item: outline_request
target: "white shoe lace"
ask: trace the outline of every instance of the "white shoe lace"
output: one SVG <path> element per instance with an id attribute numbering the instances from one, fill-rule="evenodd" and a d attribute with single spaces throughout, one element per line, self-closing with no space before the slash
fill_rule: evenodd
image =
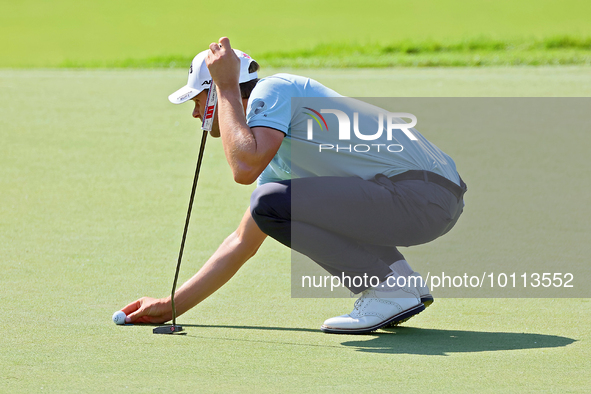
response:
<path id="1" fill-rule="evenodd" d="M 367 290 L 363 290 L 365 291 L 362 291 L 360 297 L 355 301 L 354 305 L 354 309 L 357 310 L 359 309 L 360 305 L 364 302 L 365 296 L 366 295 L 368 291 Z"/>

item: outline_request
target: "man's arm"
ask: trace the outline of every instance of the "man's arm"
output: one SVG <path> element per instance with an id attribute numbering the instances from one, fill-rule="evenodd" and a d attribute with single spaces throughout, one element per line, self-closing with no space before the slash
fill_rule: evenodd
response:
<path id="1" fill-rule="evenodd" d="M 213 42 L 210 46 L 211 52 L 206 61 L 210 72 L 218 90 L 218 121 L 225 155 L 233 173 L 235 181 L 242 184 L 250 184 L 254 182 L 278 151 L 284 137 L 283 133 L 275 129 L 264 127 L 255 127 L 251 129 L 247 124 L 239 86 L 240 61 L 232 49 L 228 38 L 222 37 L 219 44 Z"/>
<path id="2" fill-rule="evenodd" d="M 200 270 L 177 290 L 175 294 L 175 304 L 178 317 L 195 306 L 217 290 L 229 280 L 247 260 L 254 255 L 264 240 L 266 236 L 258 227 L 250 215 L 250 207 L 246 212 L 237 230 L 225 239 L 218 249 Z M 144 297 L 121 309 L 127 316 L 127 323 L 163 323 L 172 319 L 172 310 L 170 297 L 159 299 Z"/>

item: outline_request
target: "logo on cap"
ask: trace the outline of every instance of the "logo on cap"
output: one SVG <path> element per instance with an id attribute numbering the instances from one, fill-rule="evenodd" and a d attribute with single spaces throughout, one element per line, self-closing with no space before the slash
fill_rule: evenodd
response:
<path id="1" fill-rule="evenodd" d="M 189 97 L 191 94 L 191 92 L 190 92 L 188 93 L 187 93 L 177 98 L 178 101 L 179 99 L 179 101 Z"/>

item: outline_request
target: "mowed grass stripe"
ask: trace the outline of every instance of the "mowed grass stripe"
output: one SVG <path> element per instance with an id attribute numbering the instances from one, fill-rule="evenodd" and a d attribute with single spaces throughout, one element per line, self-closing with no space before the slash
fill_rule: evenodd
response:
<path id="1" fill-rule="evenodd" d="M 315 67 L 345 68 L 372 67 L 445 67 L 535 65 L 591 65 L 591 37 L 563 35 L 531 40 L 504 40 L 485 38 L 477 38 L 454 41 L 401 41 L 388 44 L 369 44 L 333 43 L 317 45 L 309 49 L 301 49 L 276 52 L 252 53 L 262 66 L 306 68 Z M 193 56 L 172 55 L 142 58 L 130 58 L 114 61 L 103 60 L 91 61 L 67 60 L 58 65 L 64 68 L 163 68 L 187 67 Z"/>

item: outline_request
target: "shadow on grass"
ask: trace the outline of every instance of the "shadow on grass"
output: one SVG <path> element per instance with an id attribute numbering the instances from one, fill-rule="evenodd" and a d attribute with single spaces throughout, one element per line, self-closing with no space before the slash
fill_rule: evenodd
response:
<path id="1" fill-rule="evenodd" d="M 343 341 L 340 345 L 357 351 L 374 353 L 395 354 L 438 355 L 444 356 L 450 353 L 465 353 L 493 351 L 519 350 L 564 347 L 576 341 L 575 339 L 560 336 L 528 333 L 492 332 L 431 329 L 407 327 L 396 327 L 398 328 L 377 331 L 367 335 L 340 335 L 344 339 L 358 338 L 358 340 Z M 334 334 L 323 334 L 317 329 L 282 327 L 248 326 L 216 325 L 200 325 L 184 324 L 183 327 L 233 329 L 259 331 L 274 331 L 307 332 L 322 335 L 336 335 Z M 216 338 L 222 340 L 233 340 L 251 342 L 260 342 L 290 345 L 322 347 L 341 347 L 331 344 L 323 345 L 298 342 L 273 341 L 271 336 L 266 335 L 264 339 L 228 338 Z"/>
<path id="2" fill-rule="evenodd" d="M 351 347 L 362 352 L 399 354 L 434 355 L 446 355 L 450 353 L 459 353 L 534 349 L 564 347 L 576 341 L 570 338 L 552 335 L 529 333 L 492 332 L 429 329 L 406 327 L 398 327 L 398 328 L 377 332 L 371 340 L 347 341 L 342 343 L 343 346 Z"/>

